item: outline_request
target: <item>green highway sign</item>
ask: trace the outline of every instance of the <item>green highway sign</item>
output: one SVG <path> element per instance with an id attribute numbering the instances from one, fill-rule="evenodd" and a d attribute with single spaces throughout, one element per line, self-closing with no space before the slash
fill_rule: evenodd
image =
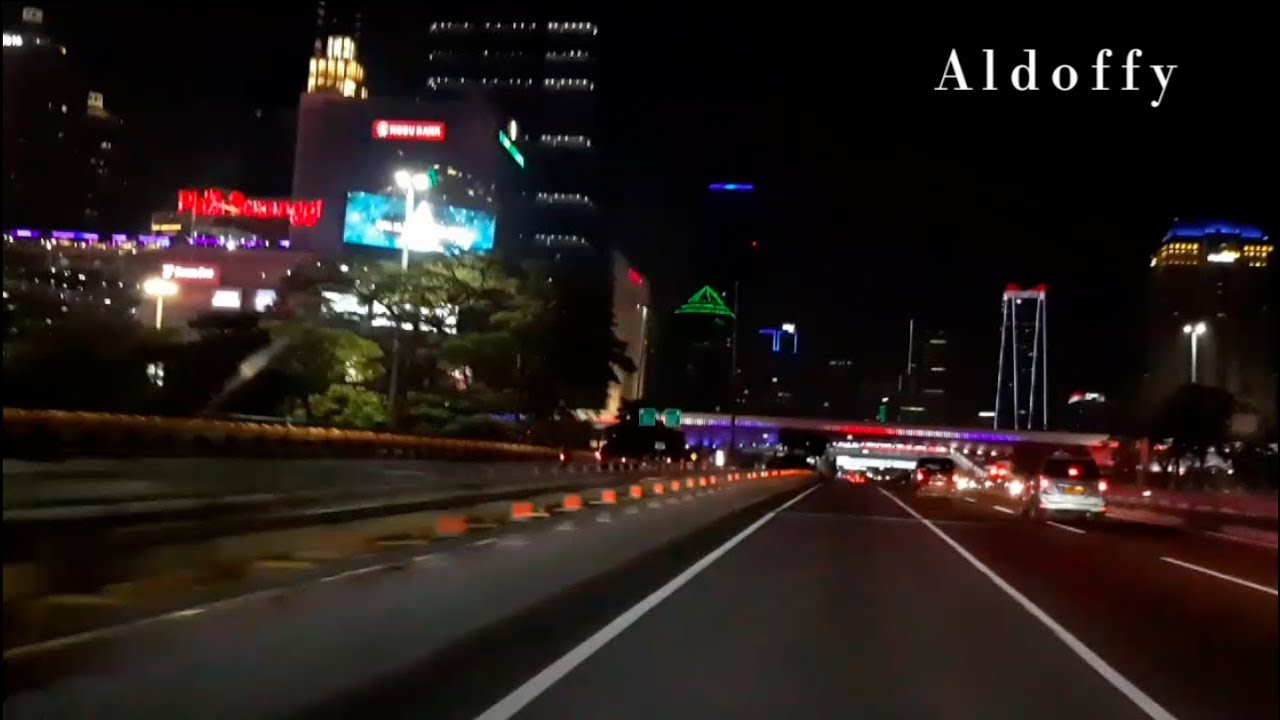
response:
<path id="1" fill-rule="evenodd" d="M 641 408 L 639 411 L 639 426 L 646 427 L 651 427 L 656 425 L 657 417 L 657 410 L 654 408 Z"/>
<path id="2" fill-rule="evenodd" d="M 663 421 L 666 426 L 671 427 L 676 427 L 680 426 L 681 422 L 682 411 L 679 409 L 671 408 L 663 411 Z"/>

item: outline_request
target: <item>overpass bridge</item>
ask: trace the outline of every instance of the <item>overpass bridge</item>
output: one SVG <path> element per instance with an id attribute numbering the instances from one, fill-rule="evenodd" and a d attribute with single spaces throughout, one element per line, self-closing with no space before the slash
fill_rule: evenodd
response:
<path id="1" fill-rule="evenodd" d="M 844 467 L 914 467 L 915 460 L 924 456 L 951 456 L 963 468 L 971 472 L 980 472 L 983 466 L 991 461 L 1005 460 L 1025 468 L 1036 467 L 1042 458 L 1055 451 L 1065 451 L 1080 454 L 1086 452 L 1102 465 L 1110 465 L 1113 443 L 1109 435 L 1101 434 L 914 425 L 899 423 L 881 423 L 853 420 L 744 415 L 733 418 L 727 414 L 691 412 L 681 416 L 682 429 L 690 447 L 719 448 L 729 447 L 731 435 L 741 449 L 761 449 L 776 445 L 783 431 L 805 431 L 825 435 L 831 443 L 829 450 Z"/>
<path id="2" fill-rule="evenodd" d="M 844 435 L 847 440 L 858 438 L 890 438 L 914 442 L 929 441 L 975 445 L 1010 446 L 1021 444 L 1061 445 L 1083 447 L 1103 447 L 1111 440 L 1109 435 L 1050 431 L 1002 430 L 987 428 L 965 428 L 870 422 L 854 420 L 803 418 L 774 416 L 740 415 L 733 420 L 729 414 L 691 412 L 682 414 L 681 424 L 691 444 L 728 444 L 733 423 L 738 442 L 753 442 L 756 438 L 775 441 L 779 430 L 796 430 L 823 433 L 835 440 Z"/>

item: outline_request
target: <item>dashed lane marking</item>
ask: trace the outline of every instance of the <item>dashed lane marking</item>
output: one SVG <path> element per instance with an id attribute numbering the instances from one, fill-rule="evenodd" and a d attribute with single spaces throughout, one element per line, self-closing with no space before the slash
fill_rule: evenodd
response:
<path id="1" fill-rule="evenodd" d="M 1046 627 L 1095 671 L 1150 717 L 1154 720 L 1177 720 L 1175 716 L 1125 677 L 1047 613 L 987 566 L 955 540 L 892 494 L 882 490 L 882 492 L 928 528 L 938 537 Z"/>
<path id="2" fill-rule="evenodd" d="M 1208 568 L 1165 556 L 1160 559 L 1169 563 L 1227 581 L 1272 595 L 1277 596 L 1277 589 L 1256 583 L 1231 575 L 1213 570 Z"/>

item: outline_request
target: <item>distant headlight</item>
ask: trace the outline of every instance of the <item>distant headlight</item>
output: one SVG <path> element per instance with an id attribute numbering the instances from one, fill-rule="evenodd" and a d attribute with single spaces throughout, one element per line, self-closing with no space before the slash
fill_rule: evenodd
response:
<path id="1" fill-rule="evenodd" d="M 1008 490 L 1010 495 L 1015 497 L 1021 495 L 1026 487 L 1021 480 L 1011 480 L 1008 484 Z"/>

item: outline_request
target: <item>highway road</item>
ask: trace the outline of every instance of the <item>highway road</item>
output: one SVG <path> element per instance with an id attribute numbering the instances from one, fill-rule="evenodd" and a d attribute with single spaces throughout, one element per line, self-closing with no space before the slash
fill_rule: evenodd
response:
<path id="1" fill-rule="evenodd" d="M 555 524 L 438 554 L 404 572 L 375 573 L 292 596 L 212 612 L 97 648 L 90 659 L 62 659 L 59 674 L 22 688 L 7 680 L 5 717 L 72 717 L 92 710 L 95 717 L 422 717 L 490 720 L 556 718 L 1179 718 L 1271 718 L 1277 716 L 1277 566 L 1275 549 L 1159 526 L 1122 522 L 1078 526 L 1024 522 L 997 498 L 913 499 L 872 486 L 840 482 L 771 492 L 737 489 L 706 500 L 641 506 L 633 516 L 613 508 L 608 522 L 580 516 L 568 530 Z M 507 619 L 475 628 L 467 622 L 479 606 L 491 606 Z M 604 571 L 611 548 L 628 560 Z"/>

